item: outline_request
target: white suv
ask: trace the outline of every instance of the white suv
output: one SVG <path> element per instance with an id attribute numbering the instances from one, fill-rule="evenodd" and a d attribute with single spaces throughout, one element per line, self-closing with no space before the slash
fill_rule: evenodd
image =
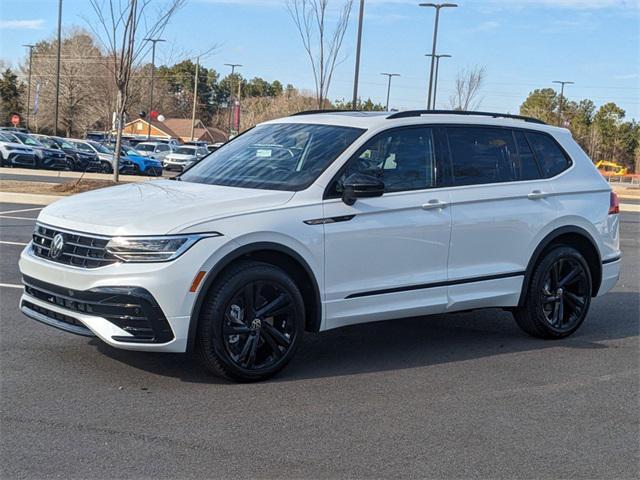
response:
<path id="1" fill-rule="evenodd" d="M 63 199 L 42 210 L 31 242 L 22 253 L 20 263 L 25 289 L 19 307 L 29 317 L 73 333 L 97 337 L 114 347 L 135 350 L 174 352 L 196 351 L 210 370 L 243 381 L 264 379 L 282 369 L 292 357 L 305 330 L 315 332 L 357 323 L 491 307 L 510 309 L 523 331 L 541 338 L 562 338 L 574 332 L 586 317 L 592 297 L 606 293 L 617 282 L 620 266 L 618 200 L 567 130 L 522 117 L 487 113 L 410 111 L 395 113 L 330 112 L 298 115 L 267 122 L 243 133 L 174 180 L 161 180 L 102 189 Z"/>

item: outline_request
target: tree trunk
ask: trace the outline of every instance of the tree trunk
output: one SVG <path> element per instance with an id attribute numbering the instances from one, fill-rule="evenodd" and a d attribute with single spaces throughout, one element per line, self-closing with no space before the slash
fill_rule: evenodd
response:
<path id="1" fill-rule="evenodd" d="M 113 177 L 114 182 L 119 182 L 119 171 L 122 136 L 124 117 L 124 98 L 121 90 L 118 90 L 117 95 L 117 109 L 116 123 L 117 121 L 116 130 L 116 141 L 114 154 Z"/>

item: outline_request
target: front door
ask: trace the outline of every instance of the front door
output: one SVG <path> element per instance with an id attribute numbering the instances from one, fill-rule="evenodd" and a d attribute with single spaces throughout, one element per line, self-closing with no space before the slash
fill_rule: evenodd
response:
<path id="1" fill-rule="evenodd" d="M 354 323 L 441 312 L 446 306 L 447 259 L 449 246 L 451 222 L 448 193 L 437 190 L 436 148 L 433 129 L 422 126 L 390 129 L 373 137 L 350 159 L 327 189 L 324 202 L 325 262 L 325 293 L 326 329 Z M 385 193 L 382 197 L 357 199 L 351 207 L 341 200 L 342 182 L 352 173 L 363 173 L 377 177 L 385 183 Z"/>

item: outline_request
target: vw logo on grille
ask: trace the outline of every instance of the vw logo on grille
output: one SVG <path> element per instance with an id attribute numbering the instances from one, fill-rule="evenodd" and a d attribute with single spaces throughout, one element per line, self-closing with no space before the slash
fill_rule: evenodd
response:
<path id="1" fill-rule="evenodd" d="M 64 245 L 64 239 L 61 233 L 57 233 L 53 238 L 50 249 L 49 254 L 50 258 L 57 259 L 61 255 Z"/>

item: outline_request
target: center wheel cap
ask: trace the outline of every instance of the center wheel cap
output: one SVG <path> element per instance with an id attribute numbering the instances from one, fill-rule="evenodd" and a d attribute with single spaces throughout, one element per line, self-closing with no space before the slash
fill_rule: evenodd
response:
<path id="1" fill-rule="evenodd" d="M 253 320 L 251 324 L 251 328 L 252 330 L 256 330 L 260 328 L 261 326 L 261 320 L 257 318 Z"/>

